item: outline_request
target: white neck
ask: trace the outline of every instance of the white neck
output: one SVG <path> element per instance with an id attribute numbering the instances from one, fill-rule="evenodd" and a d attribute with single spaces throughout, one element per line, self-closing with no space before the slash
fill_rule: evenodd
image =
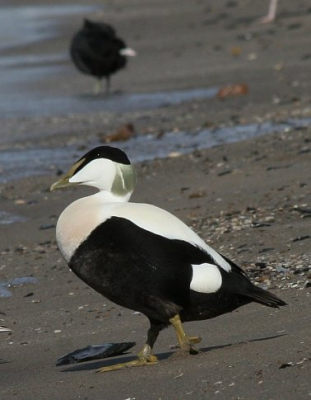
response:
<path id="1" fill-rule="evenodd" d="M 129 201 L 132 194 L 132 192 L 130 192 L 123 196 L 114 194 L 111 192 L 103 190 L 102 190 L 92 196 L 98 200 L 99 200 L 104 203 L 112 203 L 127 202 Z"/>

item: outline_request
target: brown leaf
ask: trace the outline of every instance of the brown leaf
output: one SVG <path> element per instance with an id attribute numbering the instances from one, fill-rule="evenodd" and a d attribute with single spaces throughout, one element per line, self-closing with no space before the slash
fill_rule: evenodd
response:
<path id="1" fill-rule="evenodd" d="M 236 46 L 232 48 L 231 51 L 230 51 L 233 56 L 238 56 L 242 53 L 242 49 L 238 46 Z"/>
<path id="2" fill-rule="evenodd" d="M 135 135 L 135 131 L 134 127 L 132 123 L 127 123 L 119 128 L 116 132 L 110 135 L 108 135 L 102 138 L 101 141 L 106 143 L 122 141 L 126 141 L 133 137 Z"/>
<path id="3" fill-rule="evenodd" d="M 239 84 L 235 84 L 224 86 L 220 88 L 217 94 L 217 98 L 221 99 L 221 100 L 225 99 L 229 97 L 234 97 L 236 96 L 245 95 L 249 93 L 249 88 L 247 84 L 243 83 Z"/>
<path id="4" fill-rule="evenodd" d="M 189 199 L 193 199 L 205 197 L 207 196 L 207 193 L 203 190 L 199 190 L 201 191 L 191 193 L 189 196 Z"/>

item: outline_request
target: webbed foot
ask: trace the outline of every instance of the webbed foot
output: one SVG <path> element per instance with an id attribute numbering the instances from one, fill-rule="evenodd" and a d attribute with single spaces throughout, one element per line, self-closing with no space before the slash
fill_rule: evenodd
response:
<path id="1" fill-rule="evenodd" d="M 158 363 L 158 361 L 157 357 L 153 355 L 151 351 L 151 347 L 149 345 L 145 344 L 143 348 L 138 354 L 138 355 L 137 359 L 128 362 L 115 364 L 110 366 L 100 368 L 95 372 L 100 372 L 100 373 L 118 370 L 125 368 L 132 367 L 136 367 L 148 365 L 152 365 Z"/>
<path id="2" fill-rule="evenodd" d="M 199 343 L 202 339 L 200 337 L 192 336 L 194 337 L 188 336 L 187 336 L 183 328 L 179 315 L 177 315 L 170 319 L 170 321 L 174 328 L 176 332 L 179 345 L 182 351 L 183 350 L 188 352 L 191 354 L 198 354 L 200 350 L 197 350 L 193 344 Z"/>

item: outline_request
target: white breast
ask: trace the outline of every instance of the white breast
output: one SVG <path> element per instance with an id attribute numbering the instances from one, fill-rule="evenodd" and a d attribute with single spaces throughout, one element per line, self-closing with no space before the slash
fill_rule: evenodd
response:
<path id="1" fill-rule="evenodd" d="M 100 222 L 98 218 L 98 211 L 96 211 L 96 202 L 93 205 L 92 196 L 80 199 L 69 205 L 60 216 L 56 228 L 56 237 L 59 248 L 66 261 L 69 262 L 75 250 L 89 235 L 99 224 Z"/>

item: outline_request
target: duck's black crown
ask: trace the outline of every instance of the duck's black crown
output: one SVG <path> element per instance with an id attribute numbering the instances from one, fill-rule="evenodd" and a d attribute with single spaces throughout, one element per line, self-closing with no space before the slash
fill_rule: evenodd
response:
<path id="1" fill-rule="evenodd" d="M 84 158 L 84 162 L 80 165 L 79 166 L 75 172 L 77 172 L 80 170 L 87 164 L 93 160 L 102 158 L 109 159 L 114 162 L 126 165 L 130 165 L 131 163 L 126 154 L 121 150 L 120 149 L 109 146 L 100 146 L 93 149 L 88 152 L 78 160 L 78 162 Z"/>

